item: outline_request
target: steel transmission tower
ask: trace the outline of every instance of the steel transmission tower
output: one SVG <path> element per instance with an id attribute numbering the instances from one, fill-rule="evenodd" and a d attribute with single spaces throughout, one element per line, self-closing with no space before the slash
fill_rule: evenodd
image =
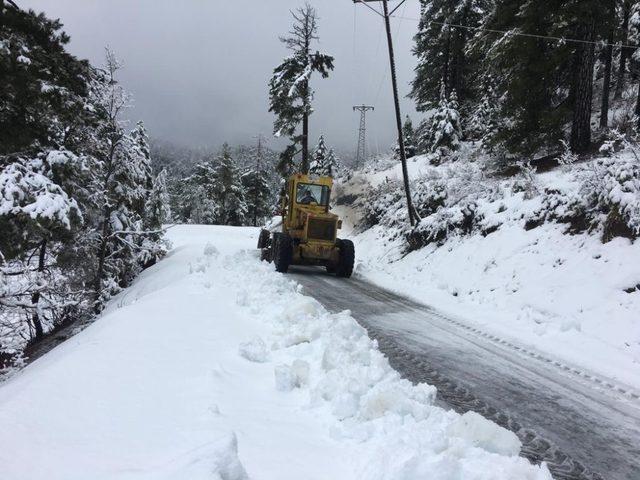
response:
<path id="1" fill-rule="evenodd" d="M 370 106 L 364 105 L 354 106 L 353 111 L 360 111 L 360 125 L 359 130 L 357 151 L 356 162 L 356 166 L 360 166 L 364 165 L 366 158 L 366 112 L 375 110 L 374 106 Z"/>

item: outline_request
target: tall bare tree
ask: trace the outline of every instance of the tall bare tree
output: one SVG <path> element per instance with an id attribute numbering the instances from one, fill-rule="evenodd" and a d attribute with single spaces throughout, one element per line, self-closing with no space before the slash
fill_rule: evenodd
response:
<path id="1" fill-rule="evenodd" d="M 319 39 L 318 34 L 318 16 L 316 10 L 308 3 L 291 13 L 294 21 L 292 28 L 288 35 L 280 38 L 282 42 L 292 53 L 274 70 L 274 74 L 270 82 L 270 109 L 277 117 L 274 123 L 274 132 L 276 136 L 285 135 L 291 138 L 295 149 L 299 145 L 302 154 L 301 171 L 306 174 L 309 169 L 309 118 L 313 111 L 312 107 L 313 91 L 310 85 L 311 75 L 316 72 L 326 79 L 333 68 L 334 57 L 312 50 L 312 44 Z M 296 132 L 302 122 L 302 133 Z M 293 150 L 288 148 L 289 153 Z"/>

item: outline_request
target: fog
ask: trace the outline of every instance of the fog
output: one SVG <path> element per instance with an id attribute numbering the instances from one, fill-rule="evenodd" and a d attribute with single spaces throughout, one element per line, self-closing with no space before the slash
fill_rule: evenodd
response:
<path id="1" fill-rule="evenodd" d="M 268 111 L 268 81 L 274 68 L 287 53 L 277 36 L 287 34 L 291 21 L 290 10 L 302 5 L 302 0 L 173 0 L 15 0 L 20 6 L 46 12 L 48 16 L 60 18 L 71 37 L 70 52 L 97 65 L 102 64 L 105 46 L 109 46 L 125 64 L 120 80 L 135 97 L 134 105 L 127 115 L 132 120 L 143 119 L 152 137 L 187 146 L 216 146 L 225 141 L 232 143 L 249 143 L 259 132 L 271 137 L 273 117 Z M 317 48 L 334 56 L 336 68 L 329 79 L 323 80 L 316 76 L 311 83 L 316 92 L 311 127 L 312 144 L 320 133 L 324 133 L 328 144 L 344 151 L 355 150 L 359 117 L 351 106 L 363 103 L 374 105 L 377 109 L 368 115 L 368 144 L 371 151 L 386 150 L 394 143 L 395 127 L 385 32 L 382 19 L 362 4 L 354 5 L 351 0 L 311 0 L 320 17 L 320 43 Z M 406 98 L 415 63 L 411 50 L 419 13 L 418 0 L 408 0 L 398 11 L 392 23 L 403 112 L 417 118 L 412 102 Z M 281 143 L 269 140 L 275 148 Z M 394 7 L 399 1 L 390 0 Z"/>

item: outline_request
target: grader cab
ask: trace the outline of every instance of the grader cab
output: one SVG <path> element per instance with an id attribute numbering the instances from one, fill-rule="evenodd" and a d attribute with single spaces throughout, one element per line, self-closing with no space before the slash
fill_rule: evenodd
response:
<path id="1" fill-rule="evenodd" d="M 338 276 L 348 278 L 352 275 L 355 255 L 352 241 L 337 238 L 337 232 L 343 224 L 337 216 L 329 211 L 329 205 L 333 179 L 329 177 L 322 177 L 299 174 L 295 174 L 289 178 L 282 201 L 282 222 L 280 231 L 261 230 L 257 247 L 262 250 L 262 259 L 273 262 L 278 272 L 286 273 L 290 265 L 309 265 L 324 266 L 329 273 L 334 273 Z"/>

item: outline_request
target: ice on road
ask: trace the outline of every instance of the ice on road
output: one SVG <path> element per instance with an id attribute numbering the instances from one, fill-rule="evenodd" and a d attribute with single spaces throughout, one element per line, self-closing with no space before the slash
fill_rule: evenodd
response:
<path id="1" fill-rule="evenodd" d="M 301 294 L 298 285 L 259 260 L 255 245 L 257 230 L 225 227 L 178 226 L 168 232 L 174 248 L 166 259 L 143 273 L 133 286 L 118 296 L 96 322 L 0 386 L 0 478 L 9 480 L 166 479 L 267 480 L 308 479 L 551 480 L 546 466 L 533 466 L 519 456 L 520 443 L 515 435 L 471 412 L 462 416 L 433 405 L 435 389 L 423 384 L 415 386 L 399 376 L 348 312 L 330 314 L 316 301 Z"/>

